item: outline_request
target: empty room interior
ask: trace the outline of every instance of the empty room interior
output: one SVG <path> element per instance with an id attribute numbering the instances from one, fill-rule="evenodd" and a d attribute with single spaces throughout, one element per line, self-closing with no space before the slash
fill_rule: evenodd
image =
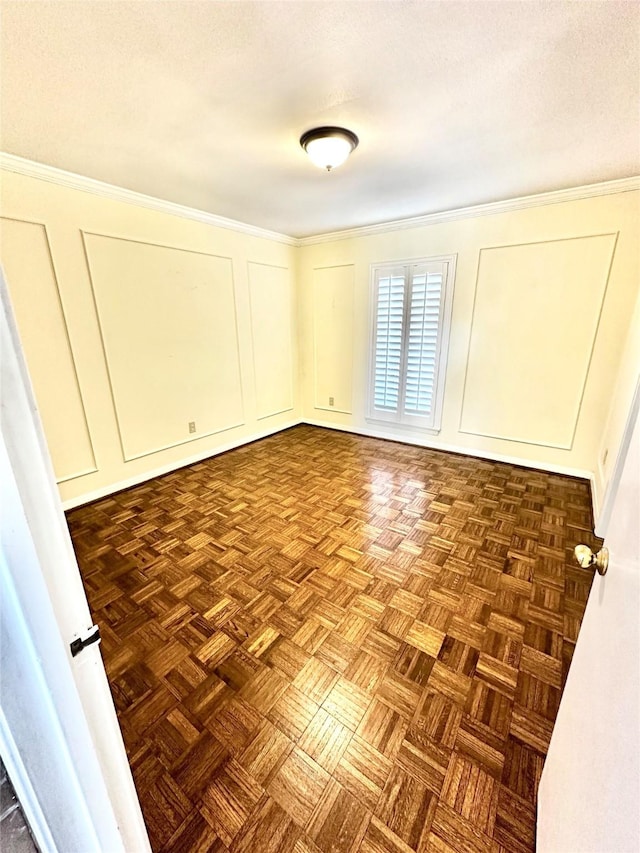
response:
<path id="1" fill-rule="evenodd" d="M 214 2 L 30 2 L 1 0 L 0 245 L 4 298 L 2 412 L 12 521 L 3 526 L 0 756 L 15 790 L 0 822 L 4 850 L 188 853 L 629 853 L 638 850 L 638 545 L 625 551 L 640 477 L 633 461 L 640 361 L 640 4 L 633 2 Z M 34 554 L 33 576 L 16 544 L 21 523 Z"/>

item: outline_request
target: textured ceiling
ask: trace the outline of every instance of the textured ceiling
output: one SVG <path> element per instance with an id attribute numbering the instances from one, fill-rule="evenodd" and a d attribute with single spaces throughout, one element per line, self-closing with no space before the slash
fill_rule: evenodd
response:
<path id="1" fill-rule="evenodd" d="M 0 147 L 7 152 L 158 197 L 297 237 L 633 175 L 640 173 L 640 4 L 633 2 L 356 2 L 200 2 L 134 2 L 1 0 L 2 82 Z M 320 124 L 342 124 L 358 133 L 361 145 L 344 166 L 327 175 L 312 165 L 297 144 L 302 131 Z"/>

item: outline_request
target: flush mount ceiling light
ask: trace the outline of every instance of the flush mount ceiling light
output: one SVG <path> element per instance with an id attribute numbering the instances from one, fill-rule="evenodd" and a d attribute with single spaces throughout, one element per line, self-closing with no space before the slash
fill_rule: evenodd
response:
<path id="1" fill-rule="evenodd" d="M 351 153 L 358 145 L 359 141 L 357 135 L 347 129 L 336 127 L 321 127 L 312 129 L 304 133 L 300 139 L 300 144 L 309 156 L 312 162 L 320 168 L 330 171 L 345 162 Z"/>

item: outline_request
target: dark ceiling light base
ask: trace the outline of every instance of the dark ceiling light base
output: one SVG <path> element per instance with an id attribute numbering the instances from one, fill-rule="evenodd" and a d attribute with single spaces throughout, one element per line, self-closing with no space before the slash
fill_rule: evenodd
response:
<path id="1" fill-rule="evenodd" d="M 356 134 L 349 130 L 344 128 L 328 126 L 308 130 L 300 137 L 300 145 L 307 153 L 314 164 L 328 171 L 342 164 L 359 144 L 359 140 Z"/>

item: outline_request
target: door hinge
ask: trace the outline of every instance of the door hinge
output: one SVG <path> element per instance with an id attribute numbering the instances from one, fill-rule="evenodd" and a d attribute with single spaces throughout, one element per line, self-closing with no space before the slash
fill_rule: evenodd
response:
<path id="1" fill-rule="evenodd" d="M 101 639 L 99 627 L 97 625 L 93 625 L 83 636 L 77 638 L 70 643 L 70 648 L 72 656 L 74 657 L 87 646 L 95 643 L 99 643 Z"/>

